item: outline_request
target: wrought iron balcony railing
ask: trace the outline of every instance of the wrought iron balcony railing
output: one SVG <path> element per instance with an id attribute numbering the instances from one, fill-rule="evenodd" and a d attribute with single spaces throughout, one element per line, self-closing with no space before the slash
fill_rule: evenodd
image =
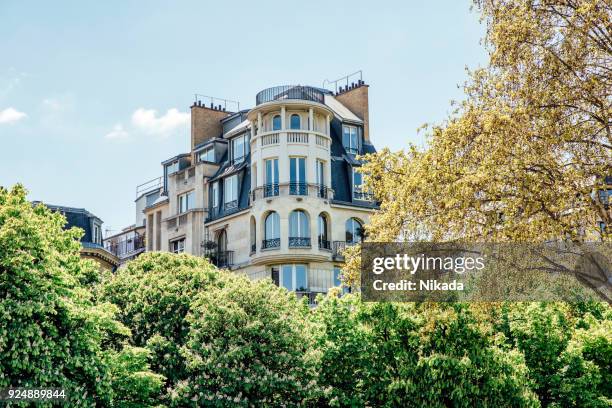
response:
<path id="1" fill-rule="evenodd" d="M 333 189 L 323 185 L 297 182 L 289 182 L 291 183 L 269 184 L 257 187 L 251 191 L 251 202 L 264 198 L 279 196 L 295 195 L 316 197 L 326 199 L 333 199 Z"/>
<path id="2" fill-rule="evenodd" d="M 216 266 L 220 268 L 227 268 L 231 267 L 234 263 L 233 256 L 234 258 L 234 251 L 221 251 L 212 254 L 211 259 L 212 263 Z"/>
<path id="3" fill-rule="evenodd" d="M 292 248 L 301 248 L 305 247 L 307 248 L 311 246 L 311 238 L 309 237 L 289 237 L 289 247 Z"/>
<path id="4" fill-rule="evenodd" d="M 280 238 L 275 238 L 273 239 L 262 240 L 262 249 L 267 249 L 280 248 Z"/>
<path id="5" fill-rule="evenodd" d="M 303 182 L 290 182 L 289 185 L 289 194 L 292 195 L 308 195 L 308 184 Z"/>
<path id="6" fill-rule="evenodd" d="M 319 238 L 318 243 L 319 249 L 331 250 L 331 242 L 328 240 L 324 240 L 326 239 Z"/>

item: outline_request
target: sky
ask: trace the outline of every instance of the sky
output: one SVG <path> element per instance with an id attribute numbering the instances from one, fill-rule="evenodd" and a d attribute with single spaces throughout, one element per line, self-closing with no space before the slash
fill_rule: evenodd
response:
<path id="1" fill-rule="evenodd" d="M 271 86 L 290 84 L 322 86 L 325 79 L 333 80 L 361 69 L 369 87 L 371 140 L 377 148 L 403 149 L 410 143 L 424 145 L 424 136 L 416 130 L 425 123 L 440 123 L 451 111 L 450 101 L 462 98 L 461 86 L 467 78 L 466 69 L 486 65 L 487 54 L 479 42 L 485 31 L 469 0 L 403 1 L 202 1 L 175 1 L 31 2 L 0 0 L 0 187 L 24 183 L 32 200 L 87 209 L 104 220 L 104 229 L 112 233 L 135 222 L 135 186 L 162 174 L 161 161 L 189 150 L 189 108 L 196 93 L 239 101 L 242 109 L 254 106 L 256 92 Z"/>

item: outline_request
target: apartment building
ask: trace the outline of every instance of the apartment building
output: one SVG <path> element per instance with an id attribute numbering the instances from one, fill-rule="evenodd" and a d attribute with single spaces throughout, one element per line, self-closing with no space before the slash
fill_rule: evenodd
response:
<path id="1" fill-rule="evenodd" d="M 162 162 L 162 176 L 138 187 L 136 202 L 136 226 L 143 226 L 147 251 L 183 252 L 208 257 L 217 265 L 247 275 L 253 279 L 271 278 L 278 284 L 311 298 L 338 284 L 344 248 L 361 240 L 363 226 L 378 205 L 362 185 L 362 175 L 357 171 L 362 164 L 357 155 L 376 152 L 370 141 L 368 87 L 361 79 L 334 92 L 317 87 L 294 85 L 268 88 L 258 93 L 253 109 L 228 112 L 226 100 L 222 105 L 196 100 L 191 107 L 191 151 L 174 156 Z"/>
<path id="2" fill-rule="evenodd" d="M 83 234 L 80 239 L 81 247 L 80 254 L 81 258 L 94 260 L 99 266 L 100 270 L 106 270 L 113 271 L 120 265 L 120 259 L 113 253 L 107 250 L 103 245 L 102 230 L 103 222 L 100 218 L 83 208 L 76 208 L 45 203 L 38 201 L 34 201 L 31 205 L 44 205 L 52 211 L 61 213 L 66 219 L 66 223 L 63 229 L 69 229 L 75 227 L 83 230 Z"/>

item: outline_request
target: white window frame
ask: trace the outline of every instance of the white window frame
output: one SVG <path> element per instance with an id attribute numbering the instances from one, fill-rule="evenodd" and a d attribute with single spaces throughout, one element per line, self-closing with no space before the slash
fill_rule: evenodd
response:
<path id="1" fill-rule="evenodd" d="M 287 289 L 293 291 L 297 291 L 297 268 L 295 268 L 299 266 L 303 266 L 305 270 L 305 276 L 306 280 L 304 290 L 307 291 L 309 290 L 309 284 L 308 280 L 309 270 L 307 264 L 284 264 L 280 266 L 279 275 L 279 286 Z M 286 266 L 291 268 L 290 274 L 291 272 L 291 287 L 289 288 L 285 287 L 283 277 L 284 279 L 285 270 Z"/>
<path id="2" fill-rule="evenodd" d="M 215 162 L 215 152 L 214 147 L 210 147 L 205 149 L 200 152 L 198 157 L 200 162 Z"/>
<path id="3" fill-rule="evenodd" d="M 178 195 L 178 213 L 180 214 L 185 213 L 191 209 L 195 208 L 195 191 L 191 189 L 191 191 Z"/>
<path id="4" fill-rule="evenodd" d="M 316 161 L 316 183 L 321 186 L 325 186 L 326 185 L 325 174 L 325 167 L 326 163 L 324 160 L 318 159 Z"/>
<path id="5" fill-rule="evenodd" d="M 238 200 L 238 175 L 234 174 L 224 179 L 224 203 L 226 204 Z"/>
<path id="6" fill-rule="evenodd" d="M 358 127 L 356 126 L 350 125 L 346 125 L 346 124 L 342 126 L 342 142 L 344 146 L 344 147 L 349 149 L 349 153 L 353 151 L 358 151 L 359 149 L 359 134 Z M 344 144 L 344 139 L 345 129 L 349 129 L 348 144 L 348 146 Z M 353 139 L 352 135 L 356 136 L 354 140 L 356 144 L 357 145 L 353 146 Z"/>
<path id="7" fill-rule="evenodd" d="M 264 160 L 264 176 L 265 180 L 264 181 L 265 185 L 271 185 L 278 184 L 279 180 L 278 179 L 274 180 L 275 177 L 278 178 L 279 176 L 278 171 L 275 171 L 275 169 L 278 169 L 278 158 L 270 158 Z M 268 162 L 271 162 L 271 174 L 269 175 L 267 169 L 268 169 Z M 273 180 L 269 180 L 267 176 L 270 176 Z"/>
<path id="8" fill-rule="evenodd" d="M 170 244 L 170 249 L 172 253 L 181 253 L 185 252 L 185 238 L 179 238 L 181 239 L 176 239 L 171 241 Z M 176 249 L 175 247 L 176 244 Z"/>
<path id="9" fill-rule="evenodd" d="M 218 181 L 216 181 L 212 183 L 212 194 L 211 192 L 212 198 L 212 208 L 218 208 L 219 206 L 219 185 Z"/>
<path id="10" fill-rule="evenodd" d="M 246 133 L 231 139 L 231 157 L 233 162 L 242 163 L 240 162 L 244 161 L 248 153 L 248 144 L 247 135 Z M 236 147 L 238 140 L 242 140 L 242 155 L 239 157 L 236 156 Z"/>

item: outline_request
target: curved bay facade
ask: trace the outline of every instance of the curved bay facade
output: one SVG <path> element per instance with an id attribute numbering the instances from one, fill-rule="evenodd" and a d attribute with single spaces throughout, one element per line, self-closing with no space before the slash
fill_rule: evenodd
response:
<path id="1" fill-rule="evenodd" d="M 360 241 L 363 226 L 377 207 L 371 196 L 362 186 L 362 175 L 356 171 L 363 163 L 356 157 L 376 151 L 369 140 L 369 119 L 368 86 L 361 81 L 335 94 L 328 90 L 306 86 L 279 86 L 263 90 L 256 95 L 256 104 L 252 109 L 229 112 L 221 105 L 203 103 L 197 99 L 191 107 L 191 151 L 162 162 L 163 176 L 146 183 L 137 190 L 136 207 L 136 226 L 143 225 L 147 251 L 185 252 L 208 257 L 217 265 L 256 279 L 268 278 L 313 300 L 317 294 L 339 285 L 339 269 L 343 263 L 342 251 L 348 246 Z"/>

